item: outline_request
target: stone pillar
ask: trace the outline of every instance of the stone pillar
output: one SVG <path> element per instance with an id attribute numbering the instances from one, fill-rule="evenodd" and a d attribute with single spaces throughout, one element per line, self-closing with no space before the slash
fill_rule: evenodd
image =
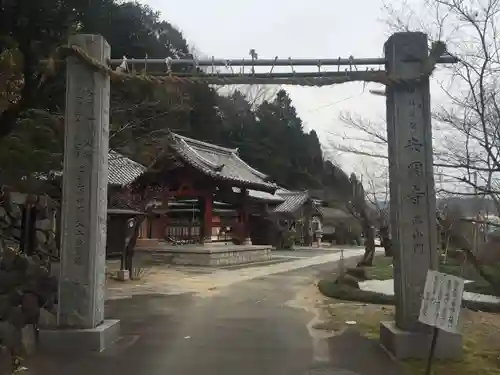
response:
<path id="1" fill-rule="evenodd" d="M 40 338 L 43 345 L 67 349 L 85 346 L 89 349 L 101 351 L 116 339 L 119 332 L 119 321 L 104 321 L 106 246 L 108 157 L 109 123 L 110 87 L 109 77 L 92 69 L 75 57 L 68 57 L 67 62 L 67 73 L 63 183 L 61 255 L 57 324 L 60 330 L 42 332 Z M 103 37 L 94 35 L 75 35 L 70 38 L 69 43 L 78 46 L 99 62 L 105 63 L 110 55 L 110 47 Z"/>
<path id="2" fill-rule="evenodd" d="M 428 354 L 432 328 L 419 323 L 418 318 L 427 271 L 438 267 L 438 254 L 436 220 L 436 201 L 434 183 L 429 79 L 425 78 L 418 83 L 407 85 L 395 85 L 387 87 L 387 124 L 390 190 L 390 201 L 392 238 L 394 249 L 394 286 L 396 302 L 395 322 L 382 322 L 380 336 L 382 344 L 398 358 L 425 358 Z M 426 35 L 418 32 L 407 32 L 393 34 L 385 44 L 386 68 L 389 75 L 402 78 L 415 76 L 421 71 L 423 61 L 428 57 L 428 44 Z M 436 353 L 437 357 L 455 357 L 461 354 L 461 337 L 440 332 Z"/>

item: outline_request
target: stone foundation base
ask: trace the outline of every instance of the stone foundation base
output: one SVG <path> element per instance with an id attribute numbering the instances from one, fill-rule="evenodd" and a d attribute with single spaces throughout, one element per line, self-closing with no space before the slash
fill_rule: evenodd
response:
<path id="1" fill-rule="evenodd" d="M 237 251 L 232 251 L 204 253 L 187 253 L 189 252 L 172 254 L 173 255 L 171 259 L 172 264 L 196 266 L 217 266 L 241 264 L 266 261 L 271 260 L 271 249 L 261 249 L 257 250 Z"/>
<path id="2" fill-rule="evenodd" d="M 244 242 L 243 240 L 243 245 L 252 245 L 252 241 L 251 238 L 245 238 Z"/>
<path id="3" fill-rule="evenodd" d="M 411 358 L 422 359 L 428 358 L 432 338 L 432 334 L 426 333 L 404 331 L 395 326 L 395 322 L 380 322 L 380 342 L 383 347 L 397 359 L 407 359 Z M 453 334 L 443 331 L 439 331 L 435 352 L 435 358 L 440 359 L 452 359 L 457 360 L 461 359 L 463 354 L 462 341 L 462 334 Z"/>
<path id="4" fill-rule="evenodd" d="M 41 329 L 39 333 L 40 350 L 50 352 L 69 352 L 78 353 L 82 351 L 92 351 L 101 352 L 110 347 L 113 343 L 117 341 L 120 336 L 120 320 L 106 320 L 100 325 L 93 329 Z"/>
<path id="5" fill-rule="evenodd" d="M 241 264 L 268 261 L 272 259 L 271 248 L 267 246 L 241 245 L 210 243 L 212 244 L 197 245 L 167 246 L 161 244 L 154 248 L 146 249 L 137 249 L 135 253 L 139 256 L 149 253 L 155 262 L 159 262 L 178 265 L 193 266 L 220 266 Z"/>

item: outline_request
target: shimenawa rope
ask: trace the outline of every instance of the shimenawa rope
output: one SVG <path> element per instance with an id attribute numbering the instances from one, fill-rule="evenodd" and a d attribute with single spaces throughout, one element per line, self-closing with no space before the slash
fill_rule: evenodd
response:
<path id="1" fill-rule="evenodd" d="M 84 50 L 75 45 L 58 47 L 57 55 L 62 58 L 74 57 L 85 63 L 89 67 L 104 74 L 108 74 L 113 82 L 128 82 L 133 81 L 158 85 L 171 84 L 200 84 L 223 85 L 256 84 L 266 84 L 312 86 L 317 87 L 350 82 L 373 82 L 383 84 L 387 86 L 417 83 L 431 75 L 435 68 L 438 58 L 444 54 L 446 47 L 443 42 L 435 42 L 432 46 L 429 56 L 424 62 L 422 71 L 414 77 L 404 78 L 390 75 L 382 71 L 360 71 L 352 72 L 346 71 L 345 76 L 293 77 L 295 76 L 277 78 L 272 76 L 266 77 L 240 76 L 236 75 L 232 77 L 206 76 L 202 74 L 189 76 L 177 76 L 170 71 L 167 75 L 160 77 L 143 74 L 132 74 L 124 72 L 119 67 L 116 71 L 88 55 Z M 53 67 L 53 60 L 47 65 Z"/>

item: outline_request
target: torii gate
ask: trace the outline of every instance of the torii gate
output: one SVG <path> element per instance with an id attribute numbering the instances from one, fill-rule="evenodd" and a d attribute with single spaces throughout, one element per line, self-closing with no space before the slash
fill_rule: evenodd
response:
<path id="1" fill-rule="evenodd" d="M 435 43 L 429 55 L 427 35 L 419 32 L 405 32 L 392 35 L 385 44 L 385 58 L 293 59 L 211 60 L 127 59 L 126 64 L 148 64 L 148 70 L 154 66 L 157 71 L 145 79 L 162 83 L 183 84 L 285 84 L 309 86 L 321 86 L 355 81 L 376 82 L 386 84 L 387 129 L 388 139 L 392 238 L 394 242 L 394 267 L 396 303 L 396 322 L 381 322 L 380 343 L 399 358 L 426 357 L 432 331 L 418 322 L 420 302 L 428 269 L 436 269 L 438 264 L 437 239 L 435 220 L 436 204 L 433 170 L 429 77 L 437 63 L 455 63 L 456 59 L 446 54 L 444 43 Z M 63 196 L 63 226 L 59 300 L 58 325 L 65 329 L 41 332 L 41 340 L 66 347 L 85 343 L 89 348 L 102 350 L 113 342 L 119 334 L 119 322 L 104 320 L 106 216 L 107 200 L 107 163 L 109 131 L 110 79 L 120 81 L 140 79 L 125 72 L 125 60 L 110 60 L 110 47 L 103 37 L 95 35 L 75 35 L 69 40 L 67 64 L 67 90 Z M 437 357 L 452 357 L 461 354 L 461 336 L 443 333 L 439 336 L 436 352 Z M 200 73 L 198 67 L 251 67 L 250 73 Z M 273 73 L 274 66 L 307 66 L 316 69 L 309 72 Z M 192 73 L 175 74 L 170 69 L 177 65 L 192 66 Z M 270 67 L 270 73 L 254 73 L 255 66 Z M 386 65 L 384 70 L 360 70 L 361 67 Z M 337 72 L 322 72 L 322 66 L 338 66 Z M 340 66 L 349 66 L 345 71 L 340 71 Z"/>

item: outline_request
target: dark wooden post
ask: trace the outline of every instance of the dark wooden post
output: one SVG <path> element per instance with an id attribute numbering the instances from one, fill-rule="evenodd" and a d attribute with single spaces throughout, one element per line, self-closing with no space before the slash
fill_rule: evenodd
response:
<path id="1" fill-rule="evenodd" d="M 249 217 L 248 196 L 248 192 L 246 188 L 241 190 L 240 204 L 238 212 L 239 220 L 241 228 L 242 241 L 241 245 L 247 245 L 251 244 L 249 225 Z"/>
<path id="2" fill-rule="evenodd" d="M 213 195 L 210 193 L 199 199 L 200 203 L 200 207 L 202 214 L 202 229 L 200 232 L 200 243 L 202 244 L 207 242 L 211 242 L 212 236 L 212 231 L 213 209 Z"/>
<path id="3" fill-rule="evenodd" d="M 151 214 L 147 216 L 146 221 L 147 219 L 147 238 L 150 239 L 152 238 L 153 225 L 152 224 L 154 220 L 155 216 L 152 212 Z"/>
<path id="4" fill-rule="evenodd" d="M 310 246 L 312 245 L 312 241 L 313 239 L 311 234 L 312 214 L 314 206 L 314 203 L 311 198 L 311 200 L 309 200 L 305 207 L 305 217 L 304 224 L 302 229 L 304 236 L 304 245 L 306 246 Z"/>

